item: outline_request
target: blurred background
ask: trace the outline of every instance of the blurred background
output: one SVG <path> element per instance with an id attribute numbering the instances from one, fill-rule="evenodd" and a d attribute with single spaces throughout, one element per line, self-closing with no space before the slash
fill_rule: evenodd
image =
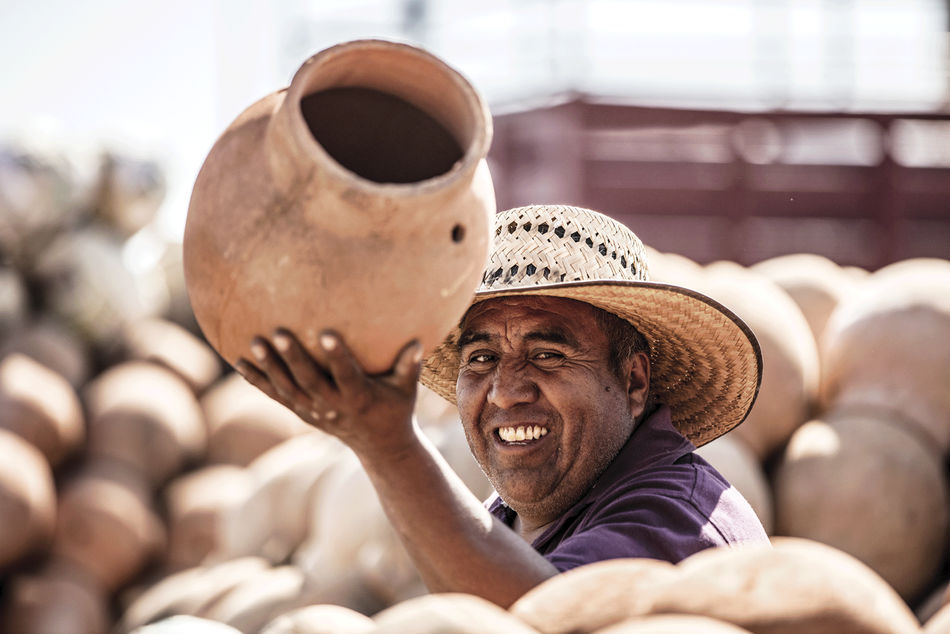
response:
<path id="1" fill-rule="evenodd" d="M 946 119 L 948 95 L 948 4 L 941 0 L 614 0 L 484 1 L 473 7 L 440 0 L 257 0 L 125 3 L 113 0 L 87 2 L 6 0 L 0 9 L 0 52 L 7 61 L 1 77 L 0 137 L 76 152 L 105 148 L 158 162 L 166 190 L 155 222 L 163 237 L 179 238 L 195 173 L 215 138 L 241 110 L 265 94 L 287 85 L 301 62 L 316 51 L 348 38 L 382 36 L 420 43 L 464 72 L 487 98 L 497 119 L 493 160 L 500 207 L 554 201 L 584 204 L 622 217 L 638 214 L 637 228 L 648 242 L 705 261 L 721 256 L 751 262 L 782 251 L 815 250 L 850 264 L 877 266 L 904 255 L 947 255 L 950 233 L 945 217 L 950 159 L 950 126 Z"/>
<path id="2" fill-rule="evenodd" d="M 484 95 L 495 119 L 489 158 L 499 209 L 534 203 L 567 203 L 598 209 L 630 225 L 650 248 L 655 279 L 698 288 L 732 309 L 757 333 L 766 367 L 758 400 L 744 425 L 701 450 L 750 501 L 770 535 L 814 539 L 855 556 L 883 579 L 923 623 L 950 602 L 950 469 L 950 0 L 480 0 L 137 0 L 0 0 L 0 581 L 0 632 L 124 632 L 173 614 L 197 615 L 250 633 L 307 604 L 335 604 L 368 616 L 425 592 L 352 455 L 234 375 L 202 337 L 190 308 L 182 272 L 181 241 L 194 178 L 219 134 L 249 105 L 288 84 L 307 57 L 342 40 L 379 36 L 422 45 L 461 71 Z M 424 389 L 416 412 L 425 430 L 478 497 L 491 490 L 467 449 L 454 408 Z"/>

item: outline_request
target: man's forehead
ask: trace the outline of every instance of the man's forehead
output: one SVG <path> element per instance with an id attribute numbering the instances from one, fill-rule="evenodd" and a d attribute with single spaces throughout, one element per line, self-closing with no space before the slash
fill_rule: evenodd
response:
<path id="1" fill-rule="evenodd" d="M 586 323 L 585 316 L 593 320 L 596 309 L 588 304 L 564 298 L 543 296 L 515 296 L 489 299 L 475 304 L 466 314 L 461 323 L 461 327 L 463 335 L 474 330 L 482 331 L 493 327 L 506 327 L 513 322 L 516 326 L 528 320 L 534 323 L 543 323 L 552 328 L 560 328 L 571 330 L 580 322 Z"/>
<path id="2" fill-rule="evenodd" d="M 484 300 L 473 305 L 465 315 L 463 322 L 483 315 L 487 313 L 502 314 L 528 312 L 551 313 L 558 315 L 570 316 L 586 313 L 593 314 L 594 308 L 588 304 L 575 300 L 566 298 L 538 295 L 517 295 L 493 298 Z"/>

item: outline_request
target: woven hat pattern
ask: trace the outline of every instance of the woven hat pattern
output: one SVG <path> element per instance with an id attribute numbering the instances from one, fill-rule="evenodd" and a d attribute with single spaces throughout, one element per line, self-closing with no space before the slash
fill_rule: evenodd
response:
<path id="1" fill-rule="evenodd" d="M 650 344 L 651 391 L 656 401 L 670 406 L 674 424 L 697 448 L 741 423 L 753 405 L 761 379 L 761 352 L 752 331 L 731 311 L 699 292 L 674 285 L 650 282 L 643 243 L 624 225 L 596 211 L 567 206 L 535 206 L 512 209 L 496 215 L 495 245 L 473 303 L 511 295 L 545 295 L 583 301 L 628 320 Z M 424 363 L 421 382 L 454 403 L 459 362 L 456 327 Z"/>
<path id="2" fill-rule="evenodd" d="M 629 231 L 612 218 L 577 208 L 578 218 L 564 217 L 556 212 L 562 208 L 534 206 L 512 210 L 506 222 L 497 224 L 495 231 L 495 245 L 478 291 L 487 291 L 494 288 L 513 287 L 570 281 L 585 281 L 605 279 L 644 281 L 649 279 L 643 244 L 639 240 L 618 242 L 617 237 Z"/>

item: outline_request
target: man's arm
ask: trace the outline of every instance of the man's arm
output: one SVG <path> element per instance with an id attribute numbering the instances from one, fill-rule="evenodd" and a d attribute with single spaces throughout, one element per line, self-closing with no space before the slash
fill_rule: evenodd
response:
<path id="1" fill-rule="evenodd" d="M 556 568 L 483 507 L 413 421 L 417 379 L 421 368 L 421 345 L 413 341 L 402 350 L 390 371 L 382 375 L 367 376 L 339 337 L 329 332 L 320 337 L 320 350 L 312 358 L 289 332 L 279 331 L 271 342 L 258 337 L 252 344 L 254 363 L 241 359 L 237 368 L 251 383 L 298 414 L 305 421 L 340 439 L 354 451 L 374 485 L 384 510 L 431 592 L 464 592 L 480 596 L 505 608 L 534 586 L 557 573 Z"/>

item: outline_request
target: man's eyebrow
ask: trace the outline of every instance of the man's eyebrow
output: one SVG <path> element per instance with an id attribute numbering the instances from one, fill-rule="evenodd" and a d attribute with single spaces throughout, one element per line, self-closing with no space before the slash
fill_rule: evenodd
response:
<path id="1" fill-rule="evenodd" d="M 467 345 L 477 342 L 485 342 L 490 340 L 490 335 L 484 331 L 463 331 L 460 336 L 457 343 L 457 349 L 460 350 Z"/>
<path id="2" fill-rule="evenodd" d="M 558 344 L 575 347 L 578 345 L 576 339 L 567 332 L 560 329 L 548 329 L 546 330 L 539 330 L 530 332 L 525 335 L 525 340 L 529 342 L 540 342 Z M 488 332 L 475 330 L 476 331 L 465 331 L 461 334 L 457 343 L 457 349 L 461 349 L 470 344 L 474 343 L 491 341 L 491 337 Z"/>
<path id="3" fill-rule="evenodd" d="M 569 333 L 560 329 L 549 329 L 529 332 L 525 337 L 525 341 L 536 342 L 541 342 L 559 344 L 565 345 L 573 347 L 577 347 L 578 344 L 575 338 Z"/>

